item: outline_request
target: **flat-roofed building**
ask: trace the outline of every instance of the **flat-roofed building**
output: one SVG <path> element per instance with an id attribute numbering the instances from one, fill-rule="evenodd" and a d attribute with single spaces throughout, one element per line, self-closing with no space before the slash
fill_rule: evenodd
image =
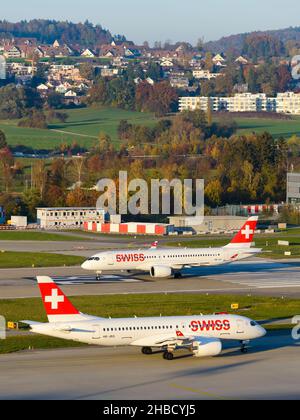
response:
<path id="1" fill-rule="evenodd" d="M 1 56 L 0 57 L 0 80 L 5 80 L 6 78 L 6 72 L 7 70 L 5 57 Z"/>
<path id="2" fill-rule="evenodd" d="M 101 223 L 105 222 L 106 213 L 104 209 L 88 208 L 37 208 L 37 223 L 44 229 L 74 229 L 83 228 L 85 222 Z"/>
<path id="3" fill-rule="evenodd" d="M 287 176 L 287 203 L 290 204 L 296 205 L 300 205 L 300 173 L 288 173 Z"/>
<path id="4" fill-rule="evenodd" d="M 278 113 L 300 115 L 300 95 L 299 93 L 297 94 L 293 92 L 287 92 L 285 93 L 279 93 L 277 94 L 276 103 L 276 108 Z"/>
<path id="5" fill-rule="evenodd" d="M 197 234 L 206 233 L 231 232 L 240 230 L 241 228 L 247 220 L 247 217 L 231 216 L 205 216 L 202 223 L 198 224 L 195 221 L 195 225 L 191 223 L 191 218 L 183 216 L 174 216 L 169 218 L 170 224 L 174 226 L 176 230 L 182 233 L 190 231 Z"/>

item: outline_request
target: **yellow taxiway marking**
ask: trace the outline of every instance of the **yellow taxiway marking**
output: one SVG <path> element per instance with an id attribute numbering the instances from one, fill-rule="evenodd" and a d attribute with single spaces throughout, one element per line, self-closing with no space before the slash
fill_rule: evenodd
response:
<path id="1" fill-rule="evenodd" d="M 219 400 L 228 400 L 232 399 L 233 400 L 235 398 L 231 398 L 217 395 L 213 393 L 201 390 L 183 386 L 175 384 L 170 384 L 170 388 L 171 387 L 188 392 L 195 393 L 193 394 L 198 394 L 204 397 L 208 397 Z"/>

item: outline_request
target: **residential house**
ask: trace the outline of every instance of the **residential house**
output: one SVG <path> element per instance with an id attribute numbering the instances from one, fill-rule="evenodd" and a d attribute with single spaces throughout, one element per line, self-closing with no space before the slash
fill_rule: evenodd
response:
<path id="1" fill-rule="evenodd" d="M 106 68 L 106 67 L 101 69 L 101 76 L 104 77 L 111 77 L 118 76 L 119 74 L 119 69 L 115 68 Z"/>
<path id="2" fill-rule="evenodd" d="M 250 63 L 249 62 L 245 57 L 241 56 L 239 56 L 235 61 L 235 63 L 242 65 L 246 65 Z"/>
<path id="3" fill-rule="evenodd" d="M 4 52 L 3 54 L 5 58 L 9 59 L 13 58 L 18 59 L 22 57 L 22 55 L 21 51 L 17 46 L 13 45 L 14 46 L 9 46 L 4 48 Z"/>
<path id="4" fill-rule="evenodd" d="M 164 68 L 170 68 L 174 67 L 174 64 L 172 59 L 163 58 L 160 62 L 161 67 Z"/>
<path id="5" fill-rule="evenodd" d="M 208 70 L 199 69 L 195 69 L 194 71 L 193 69 L 193 77 L 196 79 L 200 79 L 198 80 L 204 79 L 209 80 L 214 79 L 220 76 L 222 74 L 218 73 L 212 73 Z"/>
<path id="6" fill-rule="evenodd" d="M 213 57 L 212 61 L 213 61 L 215 65 L 222 64 L 220 65 L 224 65 L 225 61 L 226 61 L 223 55 L 221 54 L 217 54 Z"/>
<path id="7" fill-rule="evenodd" d="M 172 87 L 179 89 L 187 89 L 189 86 L 189 79 L 186 77 L 171 77 L 170 79 L 170 83 Z"/>
<path id="8" fill-rule="evenodd" d="M 90 49 L 88 48 L 82 52 L 81 55 L 83 57 L 90 58 L 94 58 L 96 57 L 96 53 Z"/>

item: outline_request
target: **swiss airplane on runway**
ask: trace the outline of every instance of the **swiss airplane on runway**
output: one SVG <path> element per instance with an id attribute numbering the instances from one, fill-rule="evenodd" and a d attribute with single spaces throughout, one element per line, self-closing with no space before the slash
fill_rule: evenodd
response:
<path id="1" fill-rule="evenodd" d="M 180 271 L 185 268 L 205 266 L 214 266 L 227 264 L 248 258 L 260 252 L 262 249 L 251 248 L 252 243 L 257 224 L 258 217 L 250 217 L 238 233 L 228 245 L 218 248 L 174 248 L 158 249 L 154 246 L 148 250 L 138 250 L 102 252 L 93 256 L 83 263 L 82 269 L 97 273 L 97 279 L 100 279 L 101 272 L 110 271 L 149 271 L 151 276 L 155 278 L 164 278 L 169 277 L 174 274 L 176 278 L 181 276 Z"/>
<path id="2" fill-rule="evenodd" d="M 218 356 L 222 351 L 222 340 L 238 340 L 241 344 L 241 352 L 247 352 L 246 344 L 251 340 L 263 337 L 266 333 L 265 329 L 260 326 L 256 322 L 244 317 L 226 314 L 202 315 L 175 317 L 126 318 L 116 319 L 106 319 L 83 314 L 78 311 L 50 277 L 39 277 L 37 278 L 49 323 L 41 323 L 30 321 L 20 321 L 30 326 L 32 332 L 42 335 L 76 341 L 92 345 L 107 346 L 134 346 L 142 348 L 142 354 L 151 354 L 153 348 L 163 350 L 163 357 L 168 360 L 173 360 L 175 350 L 184 349 L 191 351 L 195 357 Z"/>

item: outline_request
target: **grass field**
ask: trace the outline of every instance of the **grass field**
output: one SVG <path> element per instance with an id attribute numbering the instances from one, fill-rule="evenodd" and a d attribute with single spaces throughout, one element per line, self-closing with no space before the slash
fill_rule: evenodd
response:
<path id="1" fill-rule="evenodd" d="M 100 132 L 110 135 L 114 144 L 119 145 L 117 133 L 117 128 L 120 120 L 125 119 L 131 123 L 151 126 L 155 124 L 156 120 L 153 114 L 121 110 L 121 109 L 102 107 L 104 108 L 87 108 L 71 110 L 67 111 L 70 116 L 66 123 L 50 125 L 48 130 L 24 128 L 17 127 L 18 121 L 12 120 L 0 121 L 0 129 L 4 131 L 7 137 L 10 146 L 23 145 L 31 147 L 35 150 L 40 150 L 42 149 L 51 150 L 63 143 L 70 144 L 75 141 L 81 145 L 88 148 L 94 145 Z M 239 127 L 238 133 L 261 132 L 267 131 L 276 137 L 284 136 L 288 138 L 294 134 L 300 135 L 300 117 L 295 117 L 291 120 L 279 120 L 256 118 L 250 118 L 234 117 Z"/>
<path id="2" fill-rule="evenodd" d="M 70 266 L 74 266 L 79 265 L 83 263 L 85 259 L 81 257 L 64 255 L 57 254 L 39 253 L 25 253 L 15 252 L 0 252 L 0 268 L 20 268 L 41 267 L 51 267 Z"/>
<path id="3" fill-rule="evenodd" d="M 57 242 L 66 241 L 84 241 L 85 239 L 79 236 L 71 236 L 60 234 L 42 232 L 26 231 L 0 231 L 0 241 L 59 241 Z M 89 237 L 87 235 L 86 240 L 89 240 Z"/>
<path id="4" fill-rule="evenodd" d="M 42 149 L 51 150 L 63 143 L 71 144 L 75 141 L 82 146 L 89 148 L 94 145 L 100 132 L 104 132 L 110 136 L 115 144 L 118 144 L 117 128 L 120 121 L 124 119 L 133 124 L 140 124 L 150 126 L 155 124 L 155 118 L 152 114 L 127 111 L 114 108 L 85 108 L 66 111 L 70 114 L 68 121 L 62 124 L 50 125 L 48 130 L 21 128 L 17 126 L 18 121 L 12 120 L 0 121 L 0 129 L 4 131 L 10 146 L 23 145 L 34 148 L 34 150 L 40 150 Z"/>
<path id="5" fill-rule="evenodd" d="M 212 295 L 208 296 L 191 294 L 179 295 L 170 295 L 131 295 L 80 297 L 71 298 L 72 302 L 81 312 L 103 317 L 109 317 L 116 318 L 120 317 L 167 316 L 179 315 L 186 316 L 203 313 L 204 314 L 227 311 L 231 312 L 231 303 L 239 303 L 241 309 L 235 313 L 258 320 L 270 320 L 276 318 L 292 318 L 295 314 L 300 313 L 300 300 L 259 297 L 237 296 L 230 295 L 226 296 Z M 0 300 L 0 314 L 10 321 L 18 321 L 24 319 L 30 319 L 34 321 L 47 322 L 41 299 L 8 300 Z M 38 348 L 47 348 L 75 346 L 79 344 L 33 335 L 24 337 L 12 337 L 5 341 L 0 342 L 0 354 L 25 349 L 29 347 Z"/>
<path id="6" fill-rule="evenodd" d="M 278 120 L 255 118 L 239 118 L 234 118 L 238 125 L 238 133 L 241 134 L 252 132 L 254 131 L 260 133 L 264 132 L 268 132 L 275 137 L 283 137 L 288 138 L 295 134 L 300 136 L 300 117 L 295 117 L 291 120 Z"/>

